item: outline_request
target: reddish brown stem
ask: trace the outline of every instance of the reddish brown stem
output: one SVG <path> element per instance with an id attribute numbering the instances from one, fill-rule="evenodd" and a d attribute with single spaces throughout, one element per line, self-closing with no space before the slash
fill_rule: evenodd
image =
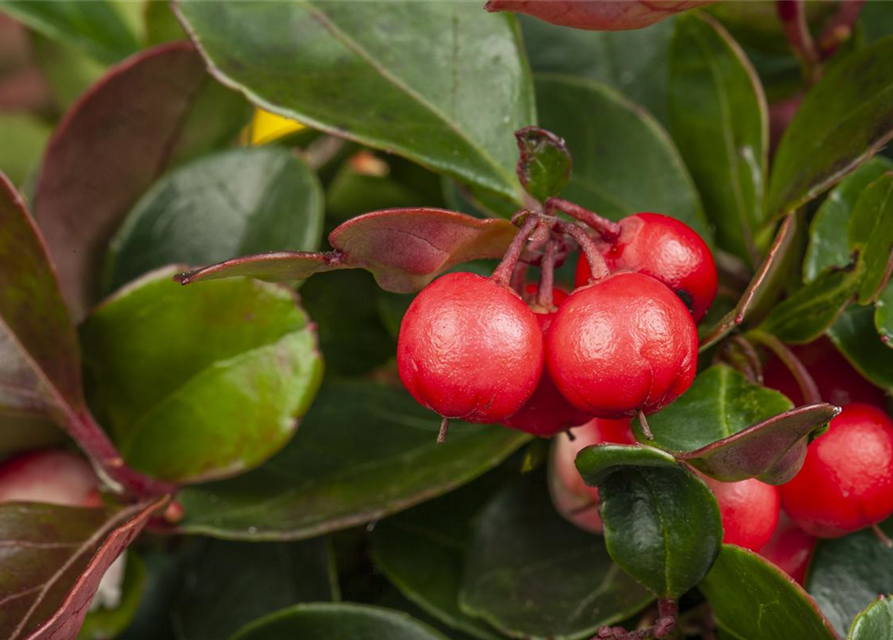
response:
<path id="1" fill-rule="evenodd" d="M 740 351 L 746 363 L 751 374 L 752 382 L 763 385 L 763 377 L 762 368 L 759 356 L 750 341 L 740 335 L 736 335 L 731 340 Z"/>
<path id="2" fill-rule="evenodd" d="M 534 214 L 528 213 L 521 226 L 519 231 L 516 235 L 500 263 L 494 271 L 491 277 L 492 280 L 504 286 L 509 286 L 510 280 L 528 239 L 535 229 L 539 224 L 539 217 Z"/>
<path id="3" fill-rule="evenodd" d="M 888 548 L 893 548 L 893 540 L 890 539 L 877 523 L 874 523 L 871 528 L 873 532 L 884 547 Z"/>
<path id="4" fill-rule="evenodd" d="M 510 284 L 511 288 L 524 298 L 526 279 L 527 278 L 528 264 L 520 260 L 519 260 L 512 275 Z"/>
<path id="5" fill-rule="evenodd" d="M 610 273 L 603 257 L 599 251 L 594 240 L 587 232 L 584 228 L 573 223 L 557 222 L 556 229 L 572 237 L 580 246 L 590 266 L 591 275 L 590 282 L 597 282 L 608 277 Z"/>
<path id="6" fill-rule="evenodd" d="M 819 53 L 822 58 L 828 58 L 836 52 L 837 48 L 851 37 L 854 27 L 865 4 L 865 0 L 841 0 L 837 13 L 832 17 L 819 37 L 818 42 Z"/>
<path id="7" fill-rule="evenodd" d="M 804 0 L 777 0 L 776 5 L 778 15 L 781 21 L 789 44 L 795 55 L 803 66 L 807 80 L 811 85 L 817 80 L 820 73 L 819 65 L 820 57 L 807 24 Z"/>
<path id="8" fill-rule="evenodd" d="M 549 241 L 546 246 L 545 252 L 541 264 L 541 270 L 539 287 L 536 302 L 537 306 L 543 309 L 553 309 L 554 270 L 557 251 L 557 242 L 553 241 Z"/>
<path id="9" fill-rule="evenodd" d="M 441 424 L 436 440 L 438 444 L 443 444 L 446 440 L 450 423 L 450 419 L 446 417 L 443 417 L 441 423 Z"/>
<path id="10" fill-rule="evenodd" d="M 640 410 L 638 413 L 638 419 L 644 436 L 649 440 L 653 440 L 654 436 L 647 421 L 646 417 L 643 411 Z"/>
<path id="11" fill-rule="evenodd" d="M 658 617 L 653 626 L 635 631 L 627 631 L 621 627 L 601 627 L 597 634 L 592 640 L 645 640 L 651 638 L 663 639 L 671 637 L 676 631 L 678 620 L 678 606 L 675 600 L 669 599 L 658 599 Z"/>
<path id="12" fill-rule="evenodd" d="M 751 339 L 767 348 L 781 361 L 794 377 L 806 404 L 819 404 L 823 402 L 820 391 L 810 373 L 797 356 L 779 339 L 775 336 L 755 329 L 748 334 Z"/>
<path id="13" fill-rule="evenodd" d="M 613 242 L 621 235 L 621 229 L 620 225 L 574 203 L 563 199 L 553 197 L 546 200 L 546 212 L 554 215 L 554 211 L 559 211 L 587 225 L 597 232 L 606 242 Z"/>

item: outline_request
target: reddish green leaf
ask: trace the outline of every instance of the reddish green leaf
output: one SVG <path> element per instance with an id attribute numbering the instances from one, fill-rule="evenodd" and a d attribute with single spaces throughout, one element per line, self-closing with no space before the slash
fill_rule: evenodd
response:
<path id="1" fill-rule="evenodd" d="M 517 131 L 515 135 L 520 152 L 520 156 L 516 171 L 521 184 L 530 195 L 543 203 L 548 197 L 558 195 L 567 184 L 570 178 L 572 167 L 572 159 L 564 139 L 544 129 L 530 126 Z"/>
<path id="2" fill-rule="evenodd" d="M 640 0 L 626 0 L 622 2 L 582 2 L 578 0 L 550 0 L 546 2 L 539 0 L 489 0 L 485 7 L 489 11 L 511 11 L 528 14 L 553 24 L 591 30 L 602 31 L 625 30 L 643 28 L 667 18 L 676 13 L 716 1 L 717 0 L 665 0 L 661 2 L 651 2 Z"/>

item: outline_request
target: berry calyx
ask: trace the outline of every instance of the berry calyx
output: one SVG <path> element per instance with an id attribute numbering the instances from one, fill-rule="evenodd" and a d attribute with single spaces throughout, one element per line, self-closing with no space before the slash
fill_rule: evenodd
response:
<path id="1" fill-rule="evenodd" d="M 816 545 L 816 538 L 799 527 L 782 511 L 779 518 L 779 522 L 775 532 L 769 542 L 759 550 L 760 555 L 774 564 L 800 584 L 804 584 L 805 576 L 811 557 Z"/>
<path id="2" fill-rule="evenodd" d="M 804 463 L 799 473 L 788 483 L 780 487 L 782 503 L 787 514 L 805 531 L 822 538 L 834 538 L 876 524 L 893 514 L 893 422 L 887 414 L 873 406 L 861 403 L 852 403 L 843 407 L 843 411 L 831 421 L 828 431 L 817 438 L 809 445 Z"/>
<path id="3" fill-rule="evenodd" d="M 18 501 L 89 507 L 102 506 L 98 494 L 99 481 L 92 467 L 87 461 L 75 454 L 64 450 L 42 450 L 16 455 L 3 462 L 0 466 L 0 502 Z"/>
<path id="4" fill-rule="evenodd" d="M 753 478 L 737 482 L 724 482 L 702 475 L 705 482 L 711 489 L 718 503 L 724 532 L 723 543 L 732 544 L 757 552 L 770 541 L 778 525 L 780 508 L 780 499 L 777 487 L 762 482 Z"/>
<path id="5" fill-rule="evenodd" d="M 546 337 L 546 365 L 560 393 L 579 409 L 601 418 L 631 417 L 640 412 L 653 413 L 668 405 L 690 387 L 696 372 L 698 343 L 697 330 L 691 316 L 682 301 L 665 286 L 653 278 L 639 273 L 623 272 L 573 292 L 557 312 Z"/>
<path id="6" fill-rule="evenodd" d="M 709 248 L 703 240 L 692 228 L 671 217 L 654 213 L 638 213 L 619 220 L 620 234 L 615 240 L 596 240 L 610 272 L 633 271 L 648 275 L 660 281 L 677 294 L 688 306 L 696 323 L 702 319 L 715 299 L 717 288 L 717 274 L 715 264 Z M 577 286 L 583 286 L 588 283 L 591 275 L 589 264 L 585 256 L 581 254 L 577 267 L 575 281 Z"/>
<path id="7" fill-rule="evenodd" d="M 543 364 L 543 333 L 535 316 L 516 293 L 492 280 L 471 273 L 452 273 L 437 279 L 420 292 L 408 309 L 401 324 L 397 348 L 398 372 L 405 387 L 419 403 L 445 417 L 480 423 L 501 422 L 518 412 L 531 397 L 539 382 Z"/>

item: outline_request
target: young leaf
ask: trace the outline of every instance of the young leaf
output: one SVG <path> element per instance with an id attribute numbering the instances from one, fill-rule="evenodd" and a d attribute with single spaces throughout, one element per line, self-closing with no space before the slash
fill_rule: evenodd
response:
<path id="1" fill-rule="evenodd" d="M 109 508 L 78 508 L 36 503 L 7 503 L 0 506 L 0 543 L 6 549 L 1 564 L 3 577 L 0 581 L 0 635 L 11 640 L 56 640 L 73 637 L 80 627 L 92 599 L 106 570 L 139 533 L 151 515 L 167 501 L 166 497 L 116 510 Z"/>
<path id="2" fill-rule="evenodd" d="M 512 11 L 529 14 L 550 23 L 568 27 L 592 30 L 623 30 L 644 28 L 675 14 L 716 0 L 667 0 L 658 4 L 641 0 L 631 0 L 621 3 L 591 2 L 581 2 L 577 0 L 552 0 L 548 2 L 537 0 L 489 0 L 485 6 L 488 11 Z"/>
<path id="3" fill-rule="evenodd" d="M 284 287 L 247 280 L 222 281 L 193 291 L 181 288 L 169 279 L 174 271 L 170 268 L 150 274 L 124 289 L 98 307 L 81 326 L 81 338 L 86 350 L 85 367 L 92 383 L 91 392 L 128 463 L 153 475 L 182 483 L 224 477 L 261 464 L 288 441 L 316 393 L 323 369 L 313 330 L 305 313 L 296 304 L 294 293 Z"/>
<path id="4" fill-rule="evenodd" d="M 543 202 L 548 198 L 559 194 L 567 184 L 572 172 L 572 160 L 565 141 L 547 130 L 532 126 L 523 128 L 515 133 L 520 155 L 516 170 L 520 183 L 528 193 L 538 201 Z"/>
<path id="5" fill-rule="evenodd" d="M 874 319 L 875 325 L 883 343 L 887 346 L 893 348 L 893 285 L 889 281 L 880 294 L 876 302 Z"/>
<path id="6" fill-rule="evenodd" d="M 828 334 L 839 350 L 859 372 L 876 386 L 889 390 L 893 389 L 893 352 L 878 336 L 874 329 L 873 319 L 874 311 L 869 307 L 853 307 L 843 314 L 829 330 Z"/>
<path id="7" fill-rule="evenodd" d="M 269 640 L 273 638 L 300 638 L 304 640 L 324 640 L 338 638 L 360 638 L 396 640 L 448 640 L 445 636 L 408 615 L 387 609 L 366 605 L 346 604 L 315 604 L 297 605 L 267 616 L 242 628 L 229 640 Z"/>
<path id="8" fill-rule="evenodd" d="M 81 319 L 97 296 L 98 276 L 108 241 L 136 200 L 167 167 L 206 151 L 233 137 L 249 114 L 242 98 L 211 81 L 200 57 L 189 43 L 175 43 L 150 49 L 110 69 L 100 81 L 78 100 L 51 138 L 34 194 L 34 214 L 45 236 L 51 254 L 58 265 L 63 294 L 76 321 Z"/>
<path id="9" fill-rule="evenodd" d="M 615 562 L 630 575 L 661 597 L 675 599 L 696 585 L 708 572 L 719 551 L 723 534 L 718 505 L 711 491 L 702 480 L 678 464 L 668 454 L 652 448 L 615 445 L 599 445 L 582 450 L 576 460 L 577 467 L 587 484 L 599 487 L 604 536 L 608 551 Z"/>
<path id="10" fill-rule="evenodd" d="M 768 198 L 768 216 L 779 216 L 793 211 L 823 192 L 866 161 L 893 136 L 893 50 L 893 36 L 877 42 L 853 53 L 829 69 L 822 79 L 807 94 L 781 141 L 774 159 Z"/>
<path id="11" fill-rule="evenodd" d="M 493 468 L 530 438 L 524 434 L 499 427 L 452 422 L 446 445 L 437 445 L 436 438 L 441 419 L 422 407 L 403 391 L 367 382 L 335 382 L 324 385 L 300 429 L 285 449 L 259 469 L 230 480 L 187 488 L 178 495 L 187 513 L 180 527 L 186 532 L 233 539 L 256 540 L 300 539 L 373 521 L 450 491 Z"/>
<path id="12" fill-rule="evenodd" d="M 248 95 L 253 102 L 270 111 L 386 151 L 398 153 L 424 165 L 521 202 L 521 190 L 513 171 L 517 156 L 511 133 L 535 122 L 532 87 L 516 27 L 507 16 L 484 16 L 479 8 L 462 3 L 414 3 L 401 1 L 378 4 L 351 4 L 320 2 L 280 3 L 276 2 L 210 4 L 186 1 L 175 6 L 217 77 Z"/>
<path id="13" fill-rule="evenodd" d="M 653 211 L 677 218 L 693 228 L 709 243 L 712 237 L 695 186 L 670 137 L 656 121 L 640 108 L 629 102 L 614 90 L 597 83 L 576 78 L 545 74 L 537 76 L 536 84 L 541 125 L 565 139 L 574 159 L 574 170 L 569 183 L 562 196 L 612 219 L 642 211 Z"/>
<path id="14" fill-rule="evenodd" d="M 461 610 L 484 620 L 506 635 L 519 638 L 565 640 L 591 638 L 600 626 L 615 624 L 639 611 L 652 600 L 653 596 L 616 567 L 601 540 L 573 526 L 557 514 L 550 500 L 545 479 L 541 473 L 525 475 L 498 493 L 477 517 L 466 547 L 465 573 L 460 600 Z"/>
<path id="15" fill-rule="evenodd" d="M 878 599 L 856 617 L 848 635 L 848 640 L 893 640 L 893 600 L 888 596 L 880 595 Z"/>
<path id="16" fill-rule="evenodd" d="M 322 234 L 324 197 L 317 176 L 304 162 L 286 148 L 271 146 L 258 148 L 228 150 L 207 156 L 180 168 L 160 179 L 137 204 L 112 242 L 107 263 L 107 292 L 115 289 L 153 269 L 169 264 L 206 264 L 221 261 L 231 256 L 280 249 L 311 251 L 317 250 Z"/>
<path id="17" fill-rule="evenodd" d="M 845 634 L 856 616 L 877 594 L 893 594 L 893 574 L 888 570 L 893 564 L 893 550 L 880 543 L 875 532 L 867 529 L 837 539 L 821 540 L 817 546 L 811 561 L 807 581 L 807 588 L 833 626 L 841 635 Z M 893 521 L 888 521 L 880 525 L 887 535 L 893 535 Z"/>
<path id="18" fill-rule="evenodd" d="M 723 545 L 715 564 L 699 587 L 711 604 L 717 624 L 738 638 L 784 638 L 788 640 L 838 640 L 838 636 L 831 627 L 816 604 L 797 583 L 775 566 L 752 552 L 732 545 Z"/>
<path id="19" fill-rule="evenodd" d="M 859 293 L 859 303 L 864 305 L 873 300 L 885 285 L 893 268 L 893 172 L 888 172 L 869 185 L 859 198 L 853 212 L 848 229 L 848 246 L 851 252 L 858 252 L 857 267 L 860 273 Z"/>

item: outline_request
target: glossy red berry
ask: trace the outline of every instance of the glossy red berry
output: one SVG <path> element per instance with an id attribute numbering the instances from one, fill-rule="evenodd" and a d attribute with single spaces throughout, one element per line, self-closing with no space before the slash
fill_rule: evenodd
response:
<path id="1" fill-rule="evenodd" d="M 452 273 L 439 278 L 420 292 L 408 309 L 401 324 L 397 349 L 397 362 L 400 378 L 413 397 L 423 405 L 445 417 L 480 423 L 501 422 L 518 412 L 532 395 L 539 381 L 543 362 L 543 333 L 535 316 L 515 292 L 491 280 L 471 273 Z"/>
<path id="2" fill-rule="evenodd" d="M 737 482 L 724 482 L 704 476 L 705 483 L 711 488 L 718 503 L 724 531 L 723 543 L 732 544 L 758 552 L 770 540 L 778 525 L 780 508 L 780 500 L 778 488 L 753 478 Z"/>
<path id="3" fill-rule="evenodd" d="M 801 528 L 818 537 L 829 538 L 838 537 L 877 523 L 893 514 L 893 422 L 887 414 L 872 405 L 853 403 L 844 407 L 842 412 L 831 421 L 829 429 L 810 444 L 803 466 L 795 478 L 780 488 L 783 507 L 788 514 Z"/>
<path id="4" fill-rule="evenodd" d="M 18 501 L 35 502 L 75 506 L 96 506 L 100 504 L 98 493 L 99 481 L 90 464 L 78 455 L 64 450 L 42 450 L 17 455 L 5 461 L 0 467 L 0 502 Z"/>
<path id="5" fill-rule="evenodd" d="M 698 342 L 695 324 L 681 300 L 660 282 L 643 274 L 623 272 L 575 291 L 560 308 L 553 321 L 546 338 L 546 363 L 560 393 L 576 407 L 597 417 L 610 418 L 632 417 L 639 411 L 653 413 L 666 406 L 690 387 L 696 373 Z"/>
<path id="6" fill-rule="evenodd" d="M 703 240 L 693 229 L 676 219 L 656 213 L 638 213 L 620 220 L 621 235 L 613 243 L 598 239 L 597 243 L 610 272 L 631 271 L 647 274 L 661 281 L 678 295 L 688 306 L 696 323 L 702 319 L 715 299 L 717 288 L 717 274 L 715 264 L 709 248 Z M 589 280 L 591 272 L 585 256 L 581 255 L 578 263 L 575 281 L 577 286 L 584 286 Z"/>
<path id="7" fill-rule="evenodd" d="M 601 534 L 603 528 L 598 509 L 598 489 L 585 484 L 575 465 L 575 458 L 579 451 L 588 446 L 605 443 L 624 444 L 637 444 L 630 429 L 630 421 L 626 419 L 618 420 L 594 419 L 584 425 L 572 430 L 575 439 L 571 440 L 566 433 L 555 438 L 550 458 L 549 473 L 549 487 L 553 504 L 558 512 L 566 519 L 583 530 Z"/>
<path id="8" fill-rule="evenodd" d="M 803 585 L 807 569 L 816 544 L 816 538 L 799 527 L 782 511 L 779 518 L 778 527 L 769 542 L 759 551 L 760 555 L 774 564 L 790 576 L 794 580 Z"/>

